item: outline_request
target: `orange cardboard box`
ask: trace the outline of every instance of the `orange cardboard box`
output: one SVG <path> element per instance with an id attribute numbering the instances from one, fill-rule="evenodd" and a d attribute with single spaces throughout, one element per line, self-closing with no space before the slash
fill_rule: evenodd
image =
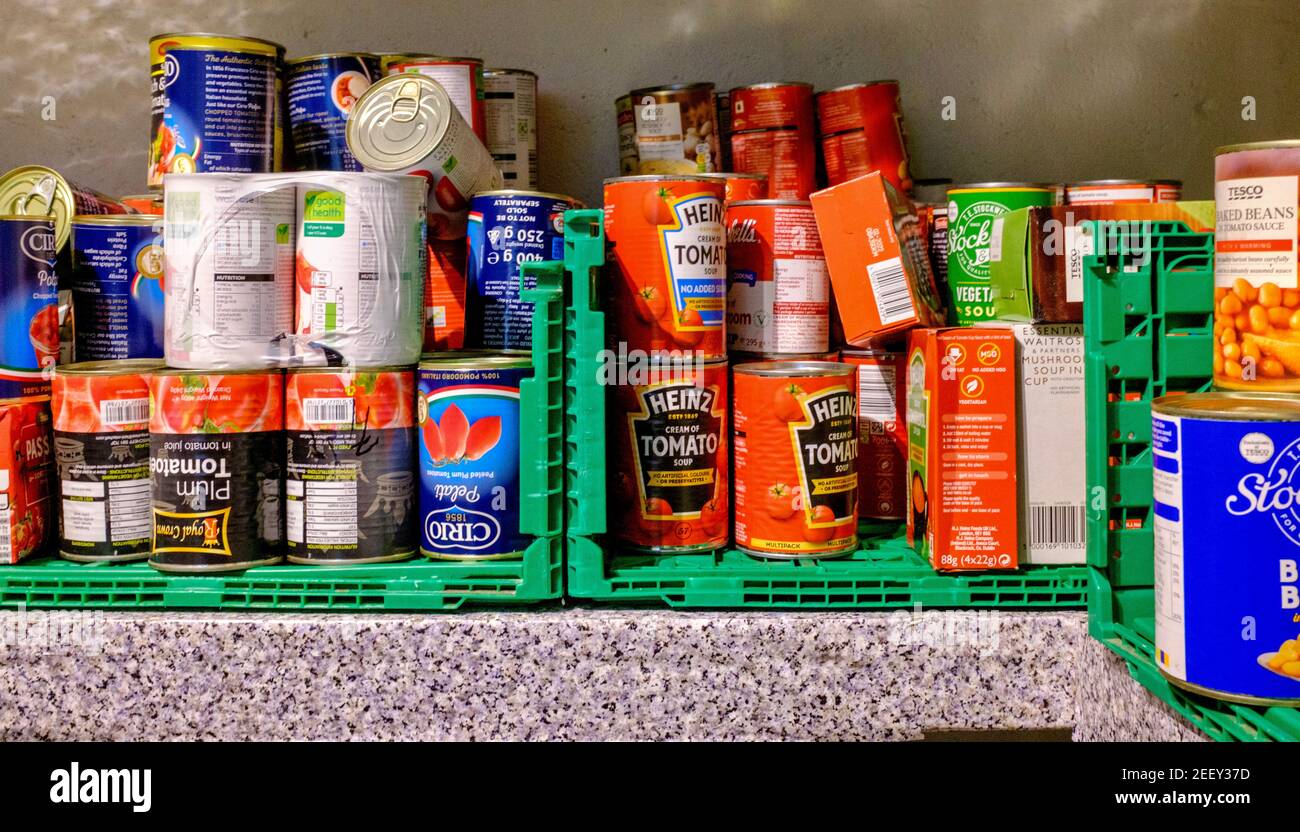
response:
<path id="1" fill-rule="evenodd" d="M 846 341 L 856 346 L 871 347 L 891 335 L 919 326 L 940 326 L 945 322 L 944 305 L 937 289 L 927 254 L 928 248 L 915 206 L 888 183 L 878 171 L 811 194 L 811 200 Z"/>
<path id="2" fill-rule="evenodd" d="M 1018 565 L 1017 454 L 1016 396 L 1017 386 L 1016 344 L 1012 330 L 1005 328 L 916 328 L 910 333 L 907 360 L 908 501 L 908 541 L 938 571 L 1013 569 Z"/>

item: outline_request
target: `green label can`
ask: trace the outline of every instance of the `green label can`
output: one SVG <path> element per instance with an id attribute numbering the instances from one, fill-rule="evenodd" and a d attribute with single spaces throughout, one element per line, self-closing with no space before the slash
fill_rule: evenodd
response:
<path id="1" fill-rule="evenodd" d="M 948 189 L 948 282 L 952 313 L 957 324 L 969 324 L 991 319 L 995 316 L 990 279 L 990 260 L 1000 245 L 1001 215 L 1021 208 L 1055 205 L 1057 190 L 1055 184 L 999 182 L 962 185 Z"/>

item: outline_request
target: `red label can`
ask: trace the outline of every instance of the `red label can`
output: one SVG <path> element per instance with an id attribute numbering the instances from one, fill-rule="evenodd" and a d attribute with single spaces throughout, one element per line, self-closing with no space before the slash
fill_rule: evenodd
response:
<path id="1" fill-rule="evenodd" d="M 725 359 L 702 362 L 620 362 L 618 384 L 608 394 L 611 475 L 618 504 L 632 508 L 628 522 L 611 524 L 613 537 L 635 548 L 662 553 L 706 552 L 725 547 L 728 541 L 728 373 Z"/>
<path id="2" fill-rule="evenodd" d="M 734 539 L 737 547 L 753 555 L 771 558 L 806 558 L 847 554 L 857 547 L 858 440 L 855 366 L 831 362 L 773 361 L 742 364 L 734 367 L 733 440 L 735 495 Z"/>
<path id="3" fill-rule="evenodd" d="M 464 345 L 466 294 L 467 240 L 442 240 L 430 238 L 427 243 L 427 268 L 424 292 L 424 327 L 423 350 L 429 352 L 461 349 Z"/>
<path id="4" fill-rule="evenodd" d="M 765 174 L 768 180 L 768 194 L 770 198 L 805 200 L 816 187 L 816 144 L 812 131 L 793 127 L 782 127 L 736 132 L 731 135 L 731 143 L 733 167 L 738 171 Z"/>
<path id="5" fill-rule="evenodd" d="M 858 388 L 859 474 L 859 517 L 900 521 L 906 519 L 906 465 L 907 430 L 905 416 L 904 352 L 847 349 L 841 352 L 843 362 L 857 367 Z"/>
<path id="6" fill-rule="evenodd" d="M 41 554 L 50 540 L 53 526 L 53 465 L 50 399 L 42 398 L 0 403 L 0 500 L 4 501 L 0 513 L 0 563 L 15 564 L 25 558 Z"/>
<path id="7" fill-rule="evenodd" d="M 606 309 L 610 319 L 608 337 L 611 348 L 654 353 L 698 349 L 706 358 L 725 357 L 726 253 L 723 206 L 724 182 L 699 176 L 640 176 L 607 179 L 604 188 L 605 227 L 610 275 L 606 282 Z"/>
<path id="8" fill-rule="evenodd" d="M 899 92 L 898 82 L 890 80 L 850 85 L 819 93 L 815 98 L 829 185 L 835 185 L 877 169 L 898 189 L 909 194 L 912 186 Z M 869 166 L 867 170 L 857 169 L 864 151 Z"/>
<path id="9" fill-rule="evenodd" d="M 737 131 L 769 128 L 796 127 L 811 135 L 814 129 L 814 98 L 812 85 L 800 82 L 784 83 L 764 83 L 731 89 L 729 96 L 731 116 L 730 130 Z"/>
<path id="10" fill-rule="evenodd" d="M 768 355 L 820 353 L 828 351 L 830 287 L 827 269 L 813 211 L 809 202 L 775 200 L 731 202 L 726 211 L 728 282 L 728 345 L 729 351 Z"/>
<path id="11" fill-rule="evenodd" d="M 705 177 L 716 179 L 725 183 L 724 203 L 730 203 L 735 201 L 767 199 L 767 178 L 765 174 L 759 174 L 728 172 L 700 174 Z"/>

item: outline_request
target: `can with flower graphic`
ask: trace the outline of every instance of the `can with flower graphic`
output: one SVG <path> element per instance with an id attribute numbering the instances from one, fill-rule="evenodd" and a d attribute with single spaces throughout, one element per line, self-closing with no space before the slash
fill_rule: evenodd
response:
<path id="1" fill-rule="evenodd" d="M 72 226 L 72 261 L 71 290 L 73 305 L 75 357 L 77 361 L 98 361 L 120 359 L 161 359 L 164 353 L 163 338 L 164 325 L 162 219 L 154 216 L 126 215 L 75 216 Z"/>

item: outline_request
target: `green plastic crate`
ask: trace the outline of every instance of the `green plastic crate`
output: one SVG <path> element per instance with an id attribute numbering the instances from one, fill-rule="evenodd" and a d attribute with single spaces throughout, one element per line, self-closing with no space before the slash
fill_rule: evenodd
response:
<path id="1" fill-rule="evenodd" d="M 0 608 L 76 608 L 366 611 L 429 611 L 457 609 L 463 606 L 516 604 L 560 598 L 563 579 L 563 340 L 562 263 L 526 263 L 523 273 L 536 277 L 536 287 L 524 290 L 524 297 L 535 302 L 533 325 L 533 377 L 521 381 L 520 489 L 522 531 L 537 536 L 519 559 L 487 561 L 436 561 L 420 557 L 405 562 L 339 567 L 286 565 L 254 568 L 243 572 L 208 575 L 163 574 L 140 562 L 124 564 L 78 564 L 51 557 L 0 567 Z"/>
<path id="2" fill-rule="evenodd" d="M 1087 534 L 1091 585 L 1089 595 L 1090 634 L 1126 660 L 1135 679 L 1211 737 L 1224 740 L 1300 740 L 1300 712 L 1286 708 L 1261 708 L 1227 703 L 1183 691 L 1167 681 L 1154 665 L 1154 626 L 1151 437 L 1151 400 L 1168 392 L 1206 390 L 1210 386 L 1213 326 L 1213 234 L 1190 232 L 1182 223 L 1150 223 L 1152 248 L 1148 258 L 1134 257 L 1137 240 L 1115 227 L 1094 226 L 1098 254 L 1087 258 L 1084 303 L 1087 425 L 1087 476 L 1090 499 Z"/>
<path id="3" fill-rule="evenodd" d="M 566 548 L 567 594 L 573 597 L 626 604 L 653 604 L 689 608 L 836 608 L 859 609 L 909 608 L 915 605 L 967 608 L 1084 608 L 1088 588 L 1087 567 L 1032 567 L 1017 571 L 952 574 L 938 574 L 908 546 L 897 523 L 863 524 L 863 548 L 849 556 L 834 559 L 760 560 L 733 549 L 702 555 L 651 555 L 618 551 L 606 543 L 605 389 L 596 383 L 599 352 L 605 348 L 604 315 L 600 310 L 598 289 L 604 258 L 603 214 L 598 210 L 577 210 L 566 213 L 565 268 L 568 275 L 565 350 L 567 538 Z"/>

